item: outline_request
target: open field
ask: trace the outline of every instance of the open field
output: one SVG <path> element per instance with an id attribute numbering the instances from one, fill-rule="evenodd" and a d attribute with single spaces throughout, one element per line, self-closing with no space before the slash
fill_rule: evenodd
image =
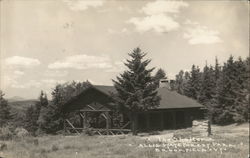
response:
<path id="1" fill-rule="evenodd" d="M 204 137 L 192 134 L 191 129 L 186 129 L 171 131 L 163 131 L 156 135 L 141 134 L 137 136 L 125 135 L 127 136 L 88 136 L 84 135 L 76 136 L 66 136 L 60 135 L 54 136 L 32 137 L 27 137 L 22 139 L 9 141 L 1 141 L 0 143 L 5 143 L 7 146 L 0 151 L 0 155 L 4 158 L 112 158 L 188 158 L 247 158 L 249 153 L 249 128 L 248 124 L 237 125 L 224 126 L 212 126 L 213 135 L 210 137 Z"/>

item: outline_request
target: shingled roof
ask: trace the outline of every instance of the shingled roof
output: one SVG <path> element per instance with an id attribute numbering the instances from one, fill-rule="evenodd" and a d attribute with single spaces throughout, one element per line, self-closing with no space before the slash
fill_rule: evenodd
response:
<path id="1" fill-rule="evenodd" d="M 159 105 L 158 109 L 166 109 L 183 108 L 198 108 L 205 107 L 196 101 L 190 98 L 183 95 L 178 94 L 176 91 L 171 91 L 167 88 L 159 88 L 158 91 L 158 93 L 161 97 L 160 105 Z M 100 91 L 104 93 L 109 95 L 111 93 L 116 93 L 116 91 L 114 87 L 112 86 L 94 85 L 95 88 Z"/>

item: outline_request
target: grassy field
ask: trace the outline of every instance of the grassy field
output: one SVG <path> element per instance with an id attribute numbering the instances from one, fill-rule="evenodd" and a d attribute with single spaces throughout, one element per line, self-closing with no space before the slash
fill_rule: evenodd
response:
<path id="1" fill-rule="evenodd" d="M 238 125 L 234 125 L 224 126 L 212 126 L 213 135 L 210 137 L 204 137 L 192 134 L 191 129 L 186 129 L 171 131 L 163 131 L 156 135 L 141 134 L 137 136 L 126 135 L 112 136 L 89 136 L 85 135 L 75 136 L 66 136 L 60 135 L 54 136 L 32 137 L 28 137 L 21 139 L 17 139 L 10 141 L 0 141 L 0 143 L 8 145 L 4 148 L 0 149 L 0 157 L 7 158 L 112 158 L 188 158 L 247 158 L 249 153 L 249 128 L 248 124 Z"/>

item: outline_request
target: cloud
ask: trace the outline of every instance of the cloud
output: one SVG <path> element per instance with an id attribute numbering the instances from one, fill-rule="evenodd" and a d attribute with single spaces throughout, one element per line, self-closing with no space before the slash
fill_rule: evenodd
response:
<path id="1" fill-rule="evenodd" d="M 119 61 L 115 61 L 117 62 L 114 62 L 113 67 L 106 70 L 104 71 L 107 72 L 120 72 L 124 71 L 125 67 L 124 63 Z"/>
<path id="2" fill-rule="evenodd" d="M 53 87 L 57 84 L 62 84 L 67 82 L 65 80 L 61 80 L 49 79 L 44 79 L 40 81 L 42 82 L 41 83 L 46 85 L 46 87 Z"/>
<path id="3" fill-rule="evenodd" d="M 76 11 L 82 11 L 88 9 L 90 7 L 96 8 L 102 6 L 104 2 L 104 0 L 91 0 L 93 1 L 89 0 L 63 0 L 69 7 L 71 10 Z"/>
<path id="4" fill-rule="evenodd" d="M 190 6 L 188 4 L 188 3 L 181 1 L 170 1 L 156 0 L 158 1 L 148 3 L 145 7 L 142 8 L 142 12 L 143 12 L 148 15 L 153 15 L 165 13 L 179 13 L 180 9 L 186 7 Z"/>
<path id="5" fill-rule="evenodd" d="M 200 44 L 211 44 L 218 43 L 222 42 L 222 41 L 219 36 L 219 32 L 214 30 L 211 30 L 204 26 L 202 26 L 197 23 L 193 23 L 189 29 L 188 27 L 183 35 L 183 37 L 186 39 L 188 39 L 189 44 L 193 45 Z"/>
<path id="6" fill-rule="evenodd" d="M 25 75 L 24 74 L 24 72 L 23 71 L 15 70 L 14 73 L 14 75 L 19 76 Z"/>
<path id="7" fill-rule="evenodd" d="M 176 21 L 175 21 L 169 16 L 167 16 L 163 14 L 158 14 L 156 15 L 152 15 L 141 18 L 132 18 L 127 22 L 134 24 L 136 28 L 136 30 L 142 33 L 147 31 L 152 30 L 156 32 L 161 33 L 170 31 L 178 29 L 179 25 Z"/>
<path id="8" fill-rule="evenodd" d="M 68 75 L 68 71 L 64 71 L 54 70 L 47 70 L 46 72 L 45 70 L 44 76 L 53 77 L 63 77 L 67 75 Z"/>
<path id="9" fill-rule="evenodd" d="M 27 83 L 21 84 L 16 81 L 13 81 L 10 86 L 13 88 L 23 89 L 34 88 L 40 88 L 41 86 L 41 82 L 35 80 L 31 80 L 29 81 L 25 82 Z"/>
<path id="10" fill-rule="evenodd" d="M 125 35 L 129 34 L 129 32 L 127 28 L 125 28 L 121 29 L 123 30 L 117 31 L 113 29 L 109 28 L 108 31 L 109 34 L 114 34 L 112 35 L 119 34 L 125 34 Z"/>
<path id="11" fill-rule="evenodd" d="M 5 61 L 7 65 L 18 66 L 23 66 L 27 67 L 32 66 L 36 66 L 41 64 L 39 60 L 37 59 L 25 57 L 17 56 L 14 56 L 10 57 L 6 59 L 5 60 Z"/>
<path id="12" fill-rule="evenodd" d="M 173 17 L 173 15 L 175 15 L 179 13 L 181 8 L 186 7 L 188 7 L 188 3 L 180 1 L 168 1 L 156 0 L 158 1 L 147 3 L 141 10 L 141 12 L 145 14 L 147 16 L 141 17 L 133 17 L 127 21 L 129 22 L 128 23 L 134 24 L 136 28 L 136 30 L 142 33 L 148 31 L 154 31 L 158 33 L 163 33 L 165 32 L 177 30 L 179 28 L 179 24 Z"/>
<path id="13" fill-rule="evenodd" d="M 76 55 L 67 57 L 65 59 L 57 61 L 48 65 L 48 68 L 51 69 L 65 69 L 69 68 L 78 69 L 85 69 L 94 68 L 105 69 L 113 67 L 110 60 L 111 59 L 105 56 L 91 56 L 83 54 L 80 55 Z"/>

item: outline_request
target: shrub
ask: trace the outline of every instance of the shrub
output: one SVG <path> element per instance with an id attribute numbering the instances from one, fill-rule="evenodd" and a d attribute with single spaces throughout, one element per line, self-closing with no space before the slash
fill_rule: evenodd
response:
<path id="1" fill-rule="evenodd" d="M 23 138 L 29 136 L 29 133 L 26 129 L 22 128 L 16 128 L 15 131 L 15 135 L 19 138 Z"/>
<path id="2" fill-rule="evenodd" d="M 54 144 L 53 146 L 52 144 L 51 151 L 55 151 L 59 150 L 59 147 L 58 146 Z"/>
<path id="3" fill-rule="evenodd" d="M 13 138 L 14 134 L 11 130 L 12 129 L 8 126 L 6 126 L 1 128 L 0 129 L 0 140 L 9 140 Z"/>
<path id="4" fill-rule="evenodd" d="M 25 139 L 27 144 L 31 144 L 35 146 L 38 146 L 39 144 L 39 140 L 31 137 L 27 139 Z"/>

